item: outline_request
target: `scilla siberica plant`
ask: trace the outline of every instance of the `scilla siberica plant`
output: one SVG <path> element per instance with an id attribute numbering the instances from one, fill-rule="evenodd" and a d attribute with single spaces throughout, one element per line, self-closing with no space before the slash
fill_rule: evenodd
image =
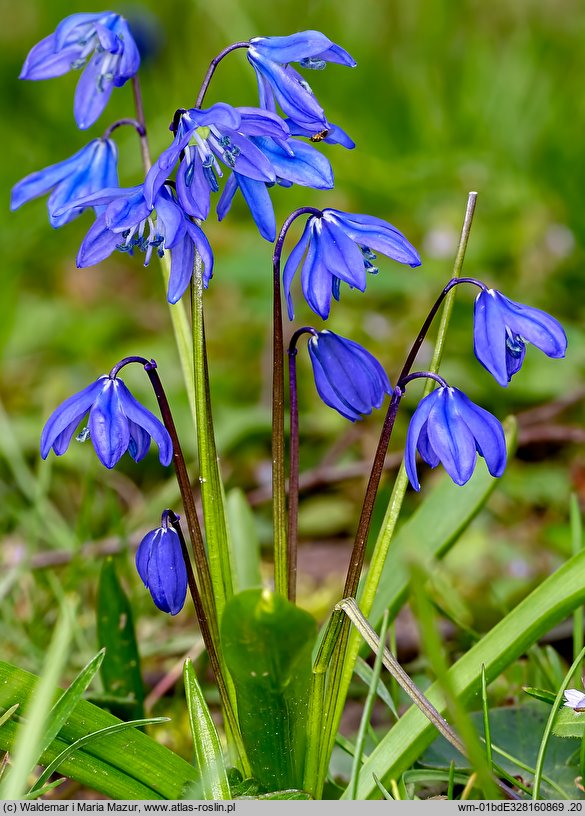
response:
<path id="1" fill-rule="evenodd" d="M 501 477 L 506 465 L 506 440 L 499 420 L 438 375 L 439 353 L 429 371 L 414 371 L 415 358 L 441 305 L 461 283 L 480 288 L 475 302 L 473 339 L 476 358 L 503 387 L 519 372 L 529 343 L 553 358 L 564 357 L 568 341 L 559 322 L 540 310 L 514 302 L 477 279 L 460 277 L 475 199 L 471 193 L 455 272 L 431 309 L 393 385 L 380 362 L 359 344 L 331 330 L 304 326 L 294 331 L 285 355 L 281 285 L 290 321 L 294 320 L 295 276 L 300 269 L 300 289 L 309 308 L 325 321 L 345 288 L 364 291 L 377 271 L 376 253 L 411 269 L 421 265 L 419 253 L 399 230 L 376 215 L 304 206 L 291 213 L 278 232 L 269 191 L 275 184 L 328 190 L 334 187 L 332 167 L 319 148 L 321 140 L 353 149 L 351 137 L 330 122 L 302 72 L 332 64 L 355 68 L 353 56 L 318 31 L 235 42 L 213 59 L 193 105 L 170 115 L 170 145 L 151 162 L 138 79 L 139 55 L 126 21 L 114 12 L 71 15 L 28 54 L 21 78 L 46 79 L 83 67 L 73 106 L 77 125 L 84 130 L 102 116 L 113 87 L 132 81 L 137 117 L 115 122 L 76 154 L 21 180 L 12 191 L 12 210 L 47 192 L 50 223 L 59 228 L 89 208 L 96 216 L 76 256 L 79 268 L 99 263 L 116 251 L 142 255 L 146 267 L 155 254 L 162 264 L 181 363 L 197 431 L 202 514 L 201 520 L 176 429 L 155 361 L 138 356 L 118 361 L 109 373 L 62 403 L 50 416 L 41 435 L 41 457 L 64 454 L 72 439 L 90 440 L 102 464 L 111 469 L 126 451 L 139 463 L 155 439 L 162 466 L 174 465 L 191 549 L 186 545 L 178 515 L 165 508 L 160 526 L 143 536 L 136 555 L 136 568 L 158 609 L 175 616 L 182 608 L 189 588 L 220 694 L 229 761 L 263 793 L 292 789 L 320 799 L 357 652 L 344 611 L 358 600 L 364 617 L 369 614 L 388 543 L 374 550 L 361 595 L 358 591 L 373 508 L 398 409 L 412 380 L 426 378 L 428 390 L 412 414 L 406 440 L 405 472 L 414 490 L 420 490 L 416 455 L 433 469 L 441 463 L 455 484 L 465 485 L 482 457 L 491 475 Z M 236 589 L 213 427 L 204 326 L 205 291 L 218 264 L 204 229 L 215 195 L 218 219 L 223 220 L 239 190 L 263 239 L 273 243 L 273 398 L 272 409 L 274 588 Z M 328 405 L 353 423 L 389 402 L 357 530 L 342 598 L 324 629 L 315 662 L 310 664 L 317 630 L 310 616 L 295 606 L 299 428 L 296 360 L 298 342 L 306 334 L 317 394 Z M 245 49 L 258 83 L 259 106 L 236 106 L 222 102 L 203 109 L 205 94 L 219 62 L 237 49 Z M 133 126 L 140 140 L 145 175 L 120 188 L 114 132 L 122 125 Z M 140 364 L 151 381 L 160 411 L 161 421 L 135 399 L 118 374 L 130 364 Z M 462 743 L 419 692 L 418 705 L 458 748 Z M 285 361 L 287 356 L 290 416 L 288 493 L 285 448 Z M 305 218 L 302 234 L 290 249 L 281 275 L 281 261 L 288 232 Z M 407 482 L 399 476 L 393 501 L 395 514 L 404 496 Z M 266 671 L 251 670 L 259 648 L 268 654 Z M 228 785 L 212 796 L 235 796 L 239 788 Z M 190 322 L 182 302 L 189 292 Z"/>

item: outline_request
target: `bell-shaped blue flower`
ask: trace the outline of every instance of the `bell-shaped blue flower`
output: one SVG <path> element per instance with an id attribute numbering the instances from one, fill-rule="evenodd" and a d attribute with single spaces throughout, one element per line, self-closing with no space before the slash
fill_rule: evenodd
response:
<path id="1" fill-rule="evenodd" d="M 567 345 L 567 339 L 563 328 L 559 322 L 544 311 L 515 302 L 493 289 L 482 289 L 476 299 L 474 306 L 474 348 L 477 359 L 494 377 L 501 386 L 507 386 L 513 376 L 521 367 L 524 359 L 527 343 L 531 343 L 552 358 L 561 358 L 565 356 Z"/>
<path id="2" fill-rule="evenodd" d="M 492 414 L 470 401 L 464 393 L 452 387 L 442 386 L 435 390 L 421 401 L 413 415 L 408 429 L 405 454 L 406 473 L 414 489 L 418 491 L 420 487 L 416 469 L 416 453 L 417 449 L 424 461 L 433 468 L 441 462 L 456 485 L 463 485 L 470 479 L 476 464 L 477 454 L 483 457 L 492 476 L 498 477 L 503 474 L 506 463 L 506 446 L 504 432 L 500 423 Z"/>
<path id="3" fill-rule="evenodd" d="M 90 438 L 100 461 L 106 468 L 113 468 L 127 450 L 136 462 L 144 458 L 153 438 L 158 447 L 160 463 L 166 466 L 170 464 L 173 454 L 172 442 L 168 432 L 161 422 L 135 399 L 121 379 L 104 375 L 80 392 L 70 397 L 52 413 L 42 431 L 40 449 L 42 458 L 46 459 L 51 449 L 59 456 L 65 453 L 75 432 L 89 411 L 88 425 L 78 435 L 79 442 Z"/>
<path id="4" fill-rule="evenodd" d="M 86 66 L 76 88 L 74 103 L 74 116 L 79 128 L 86 129 L 96 121 L 106 106 L 114 86 L 121 86 L 137 73 L 140 63 L 140 56 L 126 20 L 118 14 L 110 12 L 73 14 L 62 21 L 54 32 L 32 48 L 27 57 L 20 75 L 20 79 L 39 80 L 60 76 L 71 70 Z"/>
<path id="5" fill-rule="evenodd" d="M 71 157 L 61 162 L 29 175 L 16 184 L 12 190 L 11 199 L 11 210 L 16 210 L 25 203 L 52 191 L 47 203 L 51 225 L 56 228 L 76 218 L 85 208 L 69 208 L 72 202 L 106 188 L 112 188 L 118 186 L 117 157 L 117 147 L 111 139 L 95 139 Z"/>
<path id="6" fill-rule="evenodd" d="M 349 53 L 318 31 L 304 31 L 289 36 L 273 37 L 258 37 L 250 40 L 247 56 L 256 73 L 261 107 L 274 112 L 276 101 L 283 112 L 302 128 L 314 135 L 331 128 L 322 108 L 303 77 L 289 63 L 298 62 L 302 68 L 323 69 L 328 62 L 354 67 L 356 63 Z"/>
<path id="7" fill-rule="evenodd" d="M 172 144 L 158 158 L 147 175 L 144 186 L 146 200 L 151 205 L 158 191 L 173 171 L 175 165 L 180 159 L 176 179 L 177 198 L 187 215 L 203 220 L 207 218 L 210 208 L 210 194 L 219 191 L 219 180 L 223 175 L 221 164 L 238 173 L 241 178 L 262 183 L 276 183 L 276 174 L 265 154 L 253 143 L 250 137 L 263 135 L 284 139 L 288 138 L 288 128 L 280 117 L 258 108 L 235 108 L 224 103 L 219 103 L 206 110 L 192 109 L 180 113 L 175 124 L 175 137 Z"/>
<path id="8" fill-rule="evenodd" d="M 399 262 L 414 267 L 419 266 L 421 262 L 417 252 L 400 231 L 387 222 L 372 216 L 346 213 L 333 209 L 324 209 L 320 215 L 314 215 L 309 218 L 300 239 L 291 252 L 283 270 L 283 286 L 287 301 L 289 318 L 293 320 L 294 312 L 290 288 L 296 271 L 301 265 L 301 283 L 304 296 L 311 309 L 323 319 L 329 316 L 332 296 L 339 299 L 341 281 L 346 282 L 350 287 L 364 291 L 366 287 L 366 272 L 375 273 L 379 270 L 371 264 L 375 257 L 372 250 L 378 251 Z"/>
<path id="9" fill-rule="evenodd" d="M 333 172 L 329 160 L 313 147 L 295 139 L 284 140 L 275 138 L 251 136 L 251 141 L 259 148 L 269 161 L 276 175 L 276 183 L 287 187 L 296 184 L 317 189 L 331 189 L 334 184 Z M 276 223 L 273 206 L 267 188 L 273 185 L 247 177 L 234 170 L 227 181 L 217 206 L 218 219 L 222 220 L 230 209 L 236 190 L 240 190 L 248 206 L 262 237 L 272 242 L 276 236 Z"/>
<path id="10" fill-rule="evenodd" d="M 374 356 L 359 344 L 328 330 L 313 333 L 308 343 L 308 348 L 317 390 L 322 400 L 349 420 L 356 421 L 380 407 L 386 394 L 392 395 L 392 388 L 386 373 L 381 365 Z"/>
<path id="11" fill-rule="evenodd" d="M 169 522 L 165 511 L 163 515 L 160 527 L 150 532 L 142 539 L 137 550 L 135 562 L 137 570 L 145 586 L 149 591 L 155 604 L 161 611 L 175 615 L 182 609 L 185 602 L 188 582 L 187 573 L 179 537 Z"/>
<path id="12" fill-rule="evenodd" d="M 196 249 L 204 263 L 204 286 L 208 285 L 213 272 L 213 254 L 208 240 L 204 233 L 185 213 L 177 201 L 174 190 L 168 186 L 161 187 L 154 199 L 154 207 L 150 207 L 145 200 L 143 184 L 132 189 L 110 188 L 75 201 L 71 206 L 106 205 L 104 210 L 87 233 L 77 254 L 77 266 L 83 268 L 99 263 L 117 249 L 132 254 L 136 248 L 145 253 L 144 265 L 148 266 L 154 249 L 161 258 L 167 250 L 171 250 L 171 266 L 167 296 L 169 303 L 175 303 L 182 297 L 192 277 Z"/>

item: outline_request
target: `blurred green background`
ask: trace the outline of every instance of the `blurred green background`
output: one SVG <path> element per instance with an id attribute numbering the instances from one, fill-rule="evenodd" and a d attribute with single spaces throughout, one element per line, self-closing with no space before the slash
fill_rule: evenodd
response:
<path id="1" fill-rule="evenodd" d="M 420 250 L 423 266 L 414 271 L 382 258 L 365 294 L 345 290 L 327 325 L 369 346 L 394 378 L 427 310 L 450 275 L 469 190 L 479 191 L 479 200 L 464 270 L 516 299 L 547 310 L 563 321 L 570 340 L 565 361 L 551 361 L 533 348 L 509 388 L 501 390 L 472 356 L 472 292 L 459 290 L 443 370 L 444 376 L 499 417 L 549 406 L 521 423 L 520 449 L 488 507 L 446 561 L 443 577 L 470 609 L 474 625 L 481 629 L 568 556 L 570 546 L 567 519 L 570 493 L 585 499 L 585 470 L 582 391 L 585 366 L 583 274 L 584 260 L 585 7 L 581 0 L 459 0 L 358 0 L 242 0 L 170 0 L 164 4 L 151 1 L 111 7 L 144 25 L 153 52 L 140 71 L 152 154 L 169 144 L 168 125 L 176 108 L 192 105 L 209 60 L 230 41 L 317 28 L 351 52 L 359 64 L 354 70 L 332 65 L 307 77 L 330 118 L 355 138 L 355 151 L 322 144 L 335 169 L 334 191 L 273 190 L 278 223 L 295 207 L 309 204 L 374 214 L 395 223 Z M 126 457 L 113 472 L 103 470 L 89 445 L 74 445 L 65 457 L 39 461 L 38 438 L 44 421 L 55 406 L 131 353 L 157 358 L 190 459 L 196 453 L 159 270 L 118 253 L 96 268 L 76 270 L 75 253 L 93 218 L 88 213 L 56 232 L 49 227 L 44 198 L 9 213 L 9 190 L 22 176 L 70 156 L 119 117 L 133 116 L 130 86 L 115 90 L 106 112 L 86 134 L 76 129 L 71 108 L 77 74 L 42 82 L 17 80 L 26 52 L 71 12 L 98 10 L 94 4 L 33 0 L 14 4 L 2 0 L 0 162 L 3 198 L 0 339 L 2 400 L 0 414 L 0 603 L 3 656 L 27 668 L 38 669 L 62 592 L 78 592 L 85 599 L 79 621 L 79 666 L 95 649 L 94 595 L 100 553 L 121 552 L 119 566 L 137 612 L 142 651 L 155 676 L 191 644 L 189 610 L 174 622 L 156 611 L 133 569 L 131 551 L 176 495 L 170 474 L 162 470 L 154 452 L 139 466 Z M 238 486 L 249 494 L 267 563 L 270 559 L 269 475 L 271 246 L 259 237 L 240 199 L 221 225 L 212 214 L 206 227 L 216 256 L 215 275 L 206 296 L 211 378 L 221 462 L 228 489 Z M 301 603 L 321 618 L 336 600 L 382 416 L 378 415 L 352 426 L 318 401 L 305 355 L 300 355 L 301 468 L 313 472 L 326 457 L 326 483 L 304 492 L 301 507 Z M 230 56 L 219 69 L 205 103 L 257 104 L 254 76 L 241 50 Z M 123 186 L 142 181 L 137 137 L 129 128 L 117 130 Z M 412 386 L 391 449 L 399 452 L 418 391 Z M 147 380 L 135 369 L 126 378 L 136 395 L 154 408 Z M 297 290 L 297 324 L 321 325 L 301 302 Z M 431 344 L 421 350 L 420 367 L 430 358 Z M 424 472 L 427 485 L 442 474 Z M 409 493 L 407 511 L 421 499 Z"/>

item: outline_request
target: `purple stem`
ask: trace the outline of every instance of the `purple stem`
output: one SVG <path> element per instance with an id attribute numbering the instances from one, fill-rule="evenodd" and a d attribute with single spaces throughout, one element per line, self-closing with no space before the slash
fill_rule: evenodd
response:
<path id="1" fill-rule="evenodd" d="M 317 331 L 311 327 L 304 327 L 294 332 L 288 347 L 289 373 L 289 400 L 290 422 L 289 449 L 288 516 L 287 558 L 288 570 L 288 586 L 289 600 L 293 603 L 296 599 L 297 553 L 298 534 L 299 472 L 299 438 L 298 399 L 296 369 L 297 343 L 303 333 L 309 333 L 317 337 Z"/>
<path id="2" fill-rule="evenodd" d="M 222 50 L 217 56 L 212 59 L 199 91 L 194 108 L 201 108 L 206 93 L 214 73 L 218 65 L 224 58 L 226 56 L 233 51 L 240 48 L 249 48 L 250 43 L 246 41 L 244 42 L 236 42 Z"/>

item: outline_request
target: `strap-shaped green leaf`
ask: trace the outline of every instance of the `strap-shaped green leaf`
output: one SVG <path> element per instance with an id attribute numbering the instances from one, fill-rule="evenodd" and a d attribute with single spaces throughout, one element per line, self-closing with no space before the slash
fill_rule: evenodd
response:
<path id="1" fill-rule="evenodd" d="M 133 729 L 86 745 L 60 767 L 61 773 L 113 798 L 128 799 L 179 799 L 186 785 L 197 779 L 197 772 L 189 763 L 145 734 Z M 66 723 L 62 727 L 58 737 L 43 755 L 41 762 L 46 765 L 72 742 L 100 729 L 120 723 L 119 719 L 84 700 L 80 700 Z M 19 702 L 25 711 L 27 702 L 38 680 L 34 675 L 0 660 L 0 713 Z M 12 720 L 0 727 L 0 750 L 11 750 L 17 727 Z"/>
<path id="2" fill-rule="evenodd" d="M 221 635 L 226 662 L 236 688 L 240 727 L 255 778 L 268 791 L 302 788 L 308 694 L 311 672 L 311 654 L 317 631 L 316 623 L 309 614 L 268 590 L 250 589 L 235 595 L 226 605 L 222 622 Z"/>
<path id="3" fill-rule="evenodd" d="M 196 759 L 196 763 L 201 775 L 201 798 L 213 800 L 224 800 L 232 798 L 226 772 L 221 744 L 217 731 L 194 670 L 191 660 L 187 659 L 184 666 L 184 683 L 190 724 Z"/>

